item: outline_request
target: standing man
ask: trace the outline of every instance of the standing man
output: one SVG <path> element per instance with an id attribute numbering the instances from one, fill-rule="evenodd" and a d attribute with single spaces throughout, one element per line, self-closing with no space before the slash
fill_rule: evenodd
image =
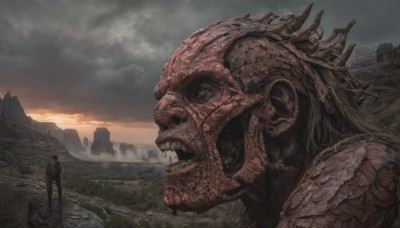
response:
<path id="1" fill-rule="evenodd" d="M 49 206 L 51 206 L 52 186 L 53 180 L 55 180 L 57 185 L 59 201 L 61 204 L 62 200 L 61 177 L 64 179 L 64 171 L 62 166 L 58 160 L 58 156 L 57 155 L 53 155 L 52 157 L 52 161 L 47 164 L 45 175 L 45 178 L 47 185 L 48 200 Z"/>

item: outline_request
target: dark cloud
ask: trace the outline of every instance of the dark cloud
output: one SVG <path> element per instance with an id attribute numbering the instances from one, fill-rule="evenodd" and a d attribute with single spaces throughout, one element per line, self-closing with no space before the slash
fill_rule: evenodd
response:
<path id="1" fill-rule="evenodd" d="M 75 1 L 59 0 L 30 0 L 29 4 L 21 0 L 2 0 L 0 4 L 0 93 L 9 90 L 20 97 L 27 108 L 48 109 L 69 113 L 81 113 L 103 120 L 113 120 L 125 122 L 151 121 L 154 102 L 152 91 L 158 81 L 162 65 L 185 38 L 198 29 L 216 21 L 247 14 L 257 15 L 272 11 L 280 15 L 290 12 L 297 13 L 311 1 L 289 0 L 285 1 L 279 0 L 270 1 L 260 0 L 231 0 L 217 1 L 173 0 L 167 1 L 157 0 L 99 0 Z M 335 27 L 343 26 L 352 19 L 358 20 L 348 39 L 363 45 L 376 45 L 382 42 L 399 43 L 400 31 L 397 24 L 400 19 L 398 12 L 400 4 L 397 0 L 378 1 L 374 0 L 356 1 L 335 0 L 322 0 L 315 3 L 313 15 L 322 9 L 326 9 L 322 25 L 327 34 Z"/>

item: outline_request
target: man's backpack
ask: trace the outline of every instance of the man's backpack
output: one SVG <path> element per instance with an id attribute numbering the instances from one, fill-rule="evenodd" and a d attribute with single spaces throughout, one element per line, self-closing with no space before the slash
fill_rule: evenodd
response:
<path id="1" fill-rule="evenodd" d="M 61 170 L 61 166 L 60 162 L 56 161 L 55 163 L 50 162 L 47 166 L 46 169 L 46 175 L 52 179 L 60 178 Z"/>

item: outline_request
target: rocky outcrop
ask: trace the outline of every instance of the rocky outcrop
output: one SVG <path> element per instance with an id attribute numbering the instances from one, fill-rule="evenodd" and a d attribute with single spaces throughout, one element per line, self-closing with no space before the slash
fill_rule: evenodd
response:
<path id="1" fill-rule="evenodd" d="M 91 148 L 92 155 L 93 154 L 97 155 L 105 153 L 114 155 L 115 153 L 112 142 L 110 140 L 110 133 L 107 128 L 97 128 L 95 132 L 94 133 L 94 138 Z"/>
<path id="2" fill-rule="evenodd" d="M 125 155 L 129 153 L 132 153 L 137 155 L 137 150 L 135 146 L 131 144 L 127 143 L 121 143 L 119 147 L 120 150 L 122 155 Z"/>
<path id="3" fill-rule="evenodd" d="M 364 102 L 361 107 L 365 112 L 370 113 L 374 116 L 381 122 L 393 130 L 400 132 L 400 60 L 399 56 L 400 46 L 395 47 L 391 44 L 383 44 L 376 48 L 376 52 L 368 51 L 371 49 L 359 48 L 354 57 L 352 58 L 350 72 L 352 76 L 359 80 L 368 81 L 372 82 L 369 91 L 377 95 L 377 97 L 369 96 Z"/>
<path id="4" fill-rule="evenodd" d="M 51 122 L 40 122 L 36 121 L 31 118 L 30 117 L 31 122 L 32 126 L 31 124 L 32 129 L 33 129 L 38 132 L 47 135 L 49 135 L 55 138 L 60 142 L 63 142 L 64 138 L 64 133 L 63 129 L 59 128 L 55 123 Z"/>
<path id="5" fill-rule="evenodd" d="M 63 142 L 64 138 L 64 133 L 62 129 L 58 127 L 55 123 L 49 122 L 39 122 L 32 119 L 31 117 L 27 116 L 21 104 L 16 96 L 12 96 L 10 92 L 7 92 L 2 100 L 0 98 L 0 119 L 4 120 L 5 122 L 19 126 L 29 127 L 40 133 L 45 135 L 49 135 L 55 138 L 60 142 Z"/>
<path id="6" fill-rule="evenodd" d="M 87 137 L 84 137 L 83 140 L 83 149 L 86 150 L 91 147 L 91 143 Z"/>
<path id="7" fill-rule="evenodd" d="M 76 160 L 67 152 L 63 145 L 51 136 L 41 134 L 31 129 L 26 127 L 13 125 L 0 120 L 0 159 L 10 166 L 16 167 L 28 173 L 32 170 L 39 169 L 44 169 L 45 166 L 54 154 L 58 155 L 59 161 L 72 161 Z"/>
<path id="8" fill-rule="evenodd" d="M 76 129 L 65 129 L 63 133 L 63 142 L 66 147 L 67 150 L 72 153 L 80 153 L 82 150 L 82 143 L 81 143 L 79 135 Z"/>
<path id="9" fill-rule="evenodd" d="M 31 126 L 31 124 L 30 119 L 26 116 L 25 112 L 18 99 L 16 96 L 11 96 L 11 92 L 7 92 L 3 99 L 2 99 L 0 107 L 0 115 L 2 119 L 9 123 L 22 126 Z"/>
<path id="10" fill-rule="evenodd" d="M 0 196 L 0 210 L 1 218 L 4 219 L 0 225 L 2 227 L 31 227 L 42 228 L 53 227 L 74 228 L 78 227 L 85 228 L 100 228 L 104 227 L 103 222 L 99 216 L 67 200 L 63 200 L 61 204 L 56 199 L 54 200 L 51 208 L 47 205 L 46 187 L 44 182 L 31 180 L 29 179 L 0 175 L 0 190 L 2 194 Z"/>
<path id="11" fill-rule="evenodd" d="M 64 228 L 102 228 L 103 226 L 103 222 L 101 218 L 92 212 L 78 206 L 78 205 L 71 203 L 67 203 L 67 204 L 63 206 L 63 222 Z"/>
<path id="12" fill-rule="evenodd" d="M 380 44 L 377 49 L 376 54 L 377 63 L 395 63 L 395 64 L 400 62 L 400 45 L 396 47 L 394 47 L 392 43 L 382 43 L 384 44 Z"/>

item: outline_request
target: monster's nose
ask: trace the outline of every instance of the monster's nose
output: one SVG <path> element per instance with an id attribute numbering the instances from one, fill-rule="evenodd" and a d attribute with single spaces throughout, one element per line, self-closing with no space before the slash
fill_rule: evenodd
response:
<path id="1" fill-rule="evenodd" d="M 163 110 L 157 109 L 156 110 L 154 114 L 154 118 L 156 123 L 159 127 L 161 131 L 162 131 L 175 128 L 180 125 L 187 122 L 188 118 L 188 113 L 183 109 L 179 107 L 175 107 L 177 108 L 161 109 Z"/>

